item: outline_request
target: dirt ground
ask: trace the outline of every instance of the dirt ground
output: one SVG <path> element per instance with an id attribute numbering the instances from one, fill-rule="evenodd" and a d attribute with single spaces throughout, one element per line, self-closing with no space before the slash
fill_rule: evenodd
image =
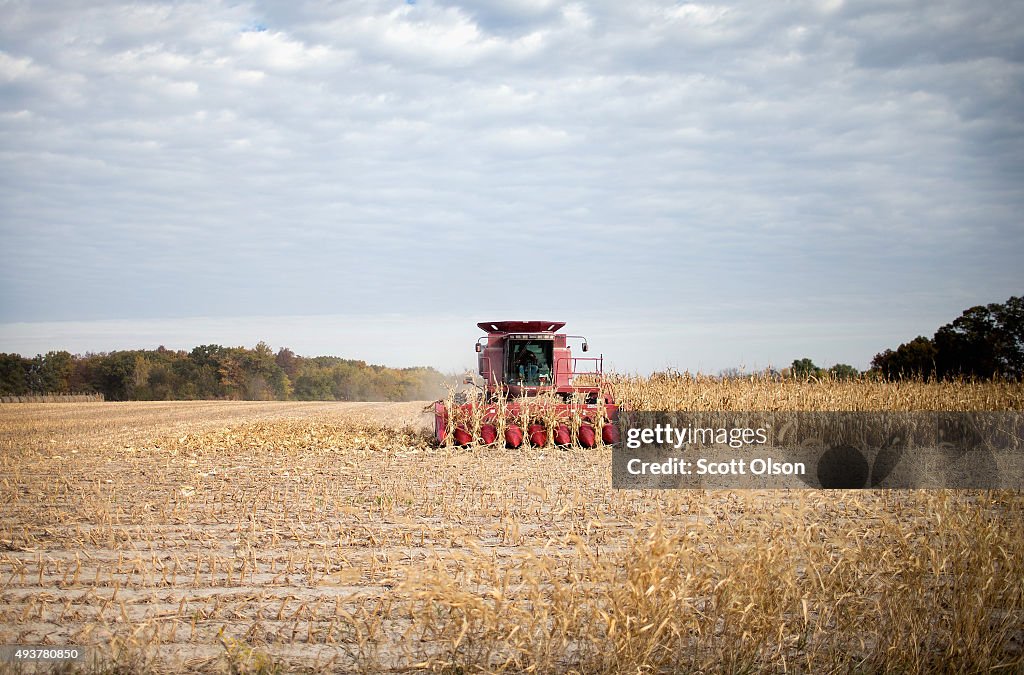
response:
<path id="1" fill-rule="evenodd" d="M 232 649 L 266 649 L 279 663 L 303 668 L 389 668 L 415 657 L 397 648 L 408 621 L 390 615 L 373 630 L 373 616 L 402 581 L 433 566 L 458 571 L 467 552 L 486 550 L 491 559 L 510 562 L 524 551 L 548 548 L 552 555 L 570 555 L 571 548 L 553 538 L 551 519 L 561 520 L 560 535 L 581 534 L 598 543 L 634 528 L 635 505 L 613 509 L 606 453 L 559 453 L 557 464 L 541 449 L 483 454 L 434 448 L 428 440 L 433 416 L 422 411 L 428 402 L 400 403 L 153 402 L 145 403 L 9 404 L 0 408 L 0 644 L 92 645 L 94 653 L 170 672 L 180 668 L 224 670 Z M 391 642 L 388 653 L 368 653 L 372 642 Z M 599 522 L 602 511 L 616 516 Z"/>
<path id="2" fill-rule="evenodd" d="M 141 403 L 11 404 L 0 405 L 0 601 L 0 644 L 91 645 L 106 658 L 118 639 L 123 642 L 123 659 L 136 664 L 151 662 L 164 670 L 218 665 L 225 650 L 223 626 L 245 626 L 245 640 L 254 645 L 285 638 L 292 644 L 296 631 L 320 628 L 317 618 L 344 598 L 354 610 L 362 593 L 372 595 L 389 583 L 374 567 L 374 548 L 396 525 L 380 520 L 382 475 L 371 481 L 372 468 L 388 455 L 359 448 L 362 429 L 406 428 L 406 436 L 390 440 L 417 442 L 433 419 L 422 411 L 426 403 L 145 402 Z M 344 650 L 329 649 L 321 656 L 300 648 L 304 666 L 331 660 Z M 350 520 L 348 524 L 324 517 L 328 502 Z M 231 430 L 254 435 L 240 442 Z M 424 539 L 432 533 L 429 523 L 419 532 Z M 321 438 L 293 438 L 311 431 Z M 367 452 L 365 464 L 353 458 Z"/>
<path id="3" fill-rule="evenodd" d="M 622 655 L 663 628 L 682 640 L 704 640 L 707 653 L 686 649 L 695 669 L 731 653 L 752 630 L 779 642 L 769 654 L 761 642 L 751 657 L 782 665 L 798 657 L 812 671 L 864 648 L 864 630 L 901 639 L 885 622 L 927 621 L 968 597 L 958 590 L 986 564 L 1002 579 L 1018 567 L 1013 535 L 977 545 L 972 537 L 1002 537 L 1006 527 L 969 501 L 908 491 L 618 491 L 610 487 L 611 449 L 447 449 L 432 446 L 427 403 L 172 402 L 171 403 L 0 404 L 0 644 L 85 645 L 96 665 L 134 670 L 243 672 L 288 669 L 364 671 L 489 669 L 497 652 L 544 670 L 572 669 L 586 640 L 609 640 L 611 653 Z M 681 597 L 672 588 L 629 577 L 621 558 L 636 537 L 658 529 L 651 565 L 672 559 L 683 583 L 702 596 Z M 1006 598 L 1005 584 L 983 580 L 979 597 L 979 613 Z M 1005 650 L 1004 633 L 1021 629 L 1016 609 L 1006 612 L 992 650 Z M 535 651 L 556 624 L 568 627 L 549 656 Z M 857 570 L 856 574 L 814 579 L 810 569 Z M 958 630 L 974 630 L 960 608 L 948 618 Z M 845 643 L 832 640 L 842 616 L 851 616 Z M 634 614 L 663 611 L 665 620 L 636 622 Z M 956 584 L 941 566 L 964 561 Z M 816 646 L 825 661 L 812 662 L 807 645 Z M 947 560 L 934 559 L 943 546 L 951 552 Z M 623 662 L 611 662 L 601 668 L 614 673 Z"/>

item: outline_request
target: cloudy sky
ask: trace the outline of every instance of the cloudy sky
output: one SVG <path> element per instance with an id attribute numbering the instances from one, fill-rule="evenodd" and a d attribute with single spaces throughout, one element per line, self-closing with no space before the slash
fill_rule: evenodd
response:
<path id="1" fill-rule="evenodd" d="M 561 3 L 545 0 L 298 2 L 25 2 L 0 0 L 0 350 L 30 354 L 63 348 L 76 352 L 210 343 L 287 345 L 302 355 L 332 354 L 382 363 L 455 369 L 473 364 L 477 321 L 511 318 L 565 320 L 621 371 L 782 367 L 798 356 L 865 367 L 876 352 L 937 328 L 971 305 L 1001 301 L 1024 292 L 1024 2 L 748 2 L 717 4 L 638 2 Z"/>

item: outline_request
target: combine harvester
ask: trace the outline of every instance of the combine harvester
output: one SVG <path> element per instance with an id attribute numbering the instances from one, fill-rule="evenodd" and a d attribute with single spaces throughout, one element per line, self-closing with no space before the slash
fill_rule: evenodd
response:
<path id="1" fill-rule="evenodd" d="M 497 321 L 476 324 L 487 334 L 477 340 L 478 370 L 486 383 L 475 400 L 438 401 L 434 403 L 436 440 L 443 445 L 450 435 L 456 445 L 465 446 L 477 441 L 487 444 L 494 443 L 501 432 L 507 447 L 516 448 L 523 444 L 524 438 L 534 445 L 546 445 L 550 435 L 556 445 L 570 445 L 574 438 L 581 447 L 594 448 L 599 439 L 608 444 L 618 442 L 618 431 L 615 425 L 619 409 L 612 396 L 601 385 L 603 357 L 572 357 L 568 339 L 581 339 L 583 353 L 589 349 L 585 338 L 556 332 L 564 326 L 564 322 L 534 321 Z M 465 384 L 475 384 L 472 377 L 466 377 Z M 585 384 L 575 384 L 579 377 Z"/>

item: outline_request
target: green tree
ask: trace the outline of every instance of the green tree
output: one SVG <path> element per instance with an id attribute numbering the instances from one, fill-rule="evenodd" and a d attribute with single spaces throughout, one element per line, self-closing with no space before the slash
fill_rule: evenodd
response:
<path id="1" fill-rule="evenodd" d="M 58 352 L 52 351 L 45 355 L 38 355 L 31 360 L 27 374 L 27 382 L 30 390 L 37 394 L 67 393 L 69 389 L 69 383 L 73 370 L 73 362 L 70 353 L 63 351 Z"/>
<path id="2" fill-rule="evenodd" d="M 895 351 L 887 350 L 876 355 L 872 361 L 872 369 L 879 372 L 887 379 L 918 378 L 926 378 L 934 376 L 937 353 L 935 344 L 929 339 L 923 336 L 919 336 L 913 340 L 900 345 Z"/>
<path id="3" fill-rule="evenodd" d="M 220 363 L 227 351 L 224 347 L 214 344 L 196 346 L 188 356 L 191 363 L 191 378 L 195 385 L 196 398 L 203 399 L 217 399 L 226 397 L 227 393 L 220 376 Z"/>
<path id="4" fill-rule="evenodd" d="M 12 354 L 0 353 L 0 395 L 24 395 L 29 393 L 29 374 L 31 363 L 18 354 Z"/>
<path id="5" fill-rule="evenodd" d="M 278 364 L 275 356 L 269 345 L 261 341 L 251 350 L 240 349 L 243 355 L 242 366 L 246 373 L 245 380 L 245 398 L 252 400 L 285 400 L 292 394 L 292 384 L 282 368 Z"/>
<path id="6" fill-rule="evenodd" d="M 135 394 L 137 353 L 132 351 L 120 351 L 108 354 L 101 360 L 97 369 L 97 389 L 102 392 L 107 400 L 118 401 L 133 400 Z"/>
<path id="7" fill-rule="evenodd" d="M 306 369 L 295 379 L 294 396 L 299 400 L 309 401 L 314 400 L 336 400 L 332 388 L 332 380 L 330 372 L 317 368 Z"/>
<path id="8" fill-rule="evenodd" d="M 834 379 L 843 380 L 856 379 L 861 373 L 851 365 L 839 363 L 832 366 L 828 372 Z"/>
<path id="9" fill-rule="evenodd" d="M 797 359 L 792 362 L 791 369 L 791 373 L 794 377 L 805 379 L 814 376 L 820 375 L 820 369 L 815 365 L 811 359 L 806 358 Z"/>
<path id="10" fill-rule="evenodd" d="M 42 362 L 42 378 L 45 383 L 47 393 L 56 393 L 63 394 L 70 393 L 70 383 L 74 368 L 73 357 L 68 351 L 51 351 L 44 356 Z"/>
<path id="11" fill-rule="evenodd" d="M 93 393 L 101 391 L 99 384 L 99 368 L 105 356 L 98 354 L 88 353 L 83 356 L 79 355 L 73 356 L 73 368 L 69 383 L 69 387 L 72 392 Z"/>
<path id="12" fill-rule="evenodd" d="M 1006 303 L 994 303 L 984 306 L 976 306 L 966 310 L 954 321 L 939 328 L 934 337 L 936 352 L 936 368 L 940 377 L 973 376 L 987 378 L 995 375 L 1018 380 L 1024 375 L 1024 297 L 1010 297 Z"/>

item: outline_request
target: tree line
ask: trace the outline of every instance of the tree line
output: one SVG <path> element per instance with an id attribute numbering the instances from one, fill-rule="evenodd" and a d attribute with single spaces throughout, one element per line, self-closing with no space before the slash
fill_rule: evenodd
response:
<path id="1" fill-rule="evenodd" d="M 987 379 L 993 377 L 1019 381 L 1024 377 L 1024 297 L 1015 296 L 1002 303 L 975 306 L 964 311 L 960 317 L 938 329 L 932 338 L 919 336 L 892 349 L 876 354 L 872 361 L 872 369 L 888 379 L 914 378 L 945 379 L 968 377 Z"/>
<path id="2" fill-rule="evenodd" d="M 793 360 L 788 375 L 800 379 L 807 379 L 812 377 L 840 380 L 856 379 L 862 375 L 859 370 L 848 364 L 838 363 L 827 369 L 819 367 L 809 358 L 802 358 Z"/>
<path id="3" fill-rule="evenodd" d="M 392 368 L 331 356 L 303 357 L 284 347 L 275 352 L 263 341 L 252 348 L 209 345 L 198 346 L 190 351 L 166 349 L 162 346 L 155 350 L 131 350 L 73 355 L 66 351 L 55 351 L 29 358 L 14 354 L 0 354 L 0 395 L 102 393 L 107 400 L 180 400 L 184 399 L 394 401 L 435 399 L 442 394 L 447 378 L 433 368 Z"/>

